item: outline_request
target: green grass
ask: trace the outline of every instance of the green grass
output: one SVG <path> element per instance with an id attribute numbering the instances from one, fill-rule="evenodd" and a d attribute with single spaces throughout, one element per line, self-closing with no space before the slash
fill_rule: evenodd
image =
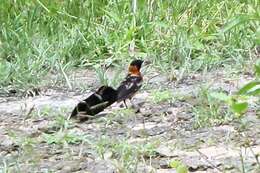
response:
<path id="1" fill-rule="evenodd" d="M 33 137 L 26 134 L 17 133 L 17 131 L 9 130 L 7 135 L 9 137 L 16 147 L 15 148 L 9 155 L 0 160 L 0 172 L 8 173 L 9 172 L 22 172 L 20 166 L 24 163 L 29 164 L 31 169 L 37 168 L 36 164 L 40 161 L 39 152 L 36 147 L 39 143 L 40 141 L 37 137 Z"/>
<path id="2" fill-rule="evenodd" d="M 101 85 L 106 85 L 110 86 L 115 87 L 123 80 L 123 76 L 121 72 L 121 69 L 119 68 L 115 68 L 115 73 L 113 75 L 109 74 L 108 73 L 108 69 L 105 69 L 107 68 L 100 66 L 102 65 L 96 64 L 98 65 L 94 65 L 94 68 L 96 76 L 99 81 Z"/>
<path id="3" fill-rule="evenodd" d="M 223 101 L 220 101 L 211 96 L 212 90 L 211 92 L 209 88 L 206 88 L 202 87 L 196 98 L 197 102 L 197 104 L 193 106 L 192 111 L 195 117 L 194 122 L 194 128 L 207 127 L 218 125 L 229 122 L 229 121 L 233 120 L 234 116 L 228 108 Z"/>
<path id="4" fill-rule="evenodd" d="M 75 133 L 76 132 L 69 132 L 65 130 L 65 131 L 60 130 L 60 131 L 57 132 L 53 134 L 48 134 L 44 133 L 42 134 L 43 138 L 43 141 L 49 144 L 57 144 L 61 145 L 70 144 L 79 144 L 79 143 L 88 141 L 86 136 L 85 136 L 81 134 L 80 135 Z"/>
<path id="5" fill-rule="evenodd" d="M 165 69 L 172 68 L 185 68 L 187 72 L 207 68 L 211 68 L 229 62 L 241 63 L 250 58 L 252 49 L 259 44 L 260 24 L 260 4 L 258 0 L 203 0 L 147 1 L 143 0 L 138 1 L 136 15 L 132 14 L 131 1 L 121 0 L 99 0 L 91 1 L 75 0 L 71 1 L 45 0 L 38 0 L 34 1 L 28 0 L 0 0 L 0 21 L 1 25 L 0 36 L 0 87 L 11 85 L 18 87 L 30 87 L 40 84 L 42 78 L 49 72 L 62 73 L 59 67 L 68 66 L 90 66 L 103 62 L 108 64 L 123 63 L 130 59 L 131 54 L 128 50 L 129 45 L 134 39 L 135 43 L 135 56 L 149 57 L 156 66 L 161 66 Z"/>
<path id="6" fill-rule="evenodd" d="M 156 104 L 164 102 L 173 102 L 174 98 L 173 94 L 171 90 L 163 90 L 165 91 L 157 90 L 153 90 L 150 95 L 150 99 L 152 103 L 156 103 Z"/>
<path id="7" fill-rule="evenodd" d="M 127 173 L 128 172 L 136 172 L 138 164 L 142 164 L 145 160 L 145 158 L 150 158 L 155 156 L 156 154 L 155 150 L 156 146 L 156 142 L 152 143 L 140 144 L 131 144 L 129 143 L 125 140 L 112 139 L 107 137 L 102 136 L 97 142 L 95 146 L 96 151 L 102 159 L 106 159 L 105 157 L 109 156 L 110 158 L 114 160 L 114 163 L 119 172 Z"/>
<path id="8" fill-rule="evenodd" d="M 188 173 L 188 169 L 186 165 L 184 164 L 179 160 L 171 160 L 169 163 L 169 167 L 172 168 L 176 169 L 176 172 L 179 173 Z"/>

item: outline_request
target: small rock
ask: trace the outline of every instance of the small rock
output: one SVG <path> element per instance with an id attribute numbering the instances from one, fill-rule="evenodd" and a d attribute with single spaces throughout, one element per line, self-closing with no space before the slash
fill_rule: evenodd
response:
<path id="1" fill-rule="evenodd" d="M 164 156 L 169 157 L 176 157 L 179 155 L 175 152 L 173 152 L 175 151 L 167 146 L 161 145 L 156 149 L 156 152 L 161 156 L 162 156 L 166 157 Z"/>
<path id="2" fill-rule="evenodd" d="M 117 172 L 117 170 L 114 165 L 113 165 L 111 161 L 107 160 L 100 160 L 98 161 L 88 162 L 83 166 L 85 166 L 85 170 L 90 172 L 97 173 L 113 173 Z"/>
<path id="3" fill-rule="evenodd" d="M 137 173 L 150 173 L 155 172 L 155 169 L 152 167 L 148 165 L 143 164 L 139 164 L 137 167 Z"/>
<path id="4" fill-rule="evenodd" d="M 150 79 L 149 82 L 150 83 L 161 83 L 159 84 L 163 83 L 168 82 L 168 77 L 167 76 L 157 75 L 157 76 Z"/>
<path id="5" fill-rule="evenodd" d="M 0 143 L 0 150 L 5 151 L 12 152 L 10 151 L 16 150 L 19 146 L 14 143 L 10 138 L 4 135 L 0 135 L 0 139 L 3 141 Z"/>
<path id="6" fill-rule="evenodd" d="M 111 151 L 108 151 L 104 153 L 104 159 L 107 160 L 111 158 L 113 154 Z"/>
<path id="7" fill-rule="evenodd" d="M 0 136 L 0 137 L 2 141 L 0 144 L 0 146 L 7 148 L 8 148 L 14 144 L 14 142 L 10 139 L 4 136 Z"/>
<path id="8" fill-rule="evenodd" d="M 135 104 L 140 105 L 138 104 L 139 102 L 142 103 L 145 101 L 142 101 L 149 97 L 149 93 L 147 92 L 143 92 L 141 93 L 137 93 L 134 97 L 135 102 L 136 100 Z"/>

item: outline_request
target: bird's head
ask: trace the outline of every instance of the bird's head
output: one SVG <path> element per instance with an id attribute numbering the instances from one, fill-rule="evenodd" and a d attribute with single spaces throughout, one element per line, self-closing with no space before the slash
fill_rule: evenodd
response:
<path id="1" fill-rule="evenodd" d="M 138 70 L 140 70 L 143 62 L 145 61 L 138 59 L 137 60 L 133 60 L 130 64 L 130 66 L 134 66 L 137 67 Z"/>
<path id="2" fill-rule="evenodd" d="M 130 63 L 129 68 L 130 69 L 128 69 L 130 74 L 138 74 L 136 75 L 140 74 L 140 70 L 143 62 L 143 60 L 137 59 L 138 60 L 134 60 Z"/>

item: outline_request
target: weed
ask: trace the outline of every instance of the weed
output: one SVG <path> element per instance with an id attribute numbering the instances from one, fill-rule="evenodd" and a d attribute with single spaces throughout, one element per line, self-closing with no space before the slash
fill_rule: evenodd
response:
<path id="1" fill-rule="evenodd" d="M 65 130 L 65 131 L 60 130 L 60 131 L 57 132 L 53 134 L 48 134 L 44 133 L 42 134 L 43 140 L 44 141 L 49 144 L 56 144 L 60 145 L 69 144 L 79 144 L 79 143 L 88 141 L 86 136 L 81 134 L 77 134 L 76 132 L 70 131 Z"/>
<path id="2" fill-rule="evenodd" d="M 133 109 L 116 109 L 118 110 L 114 110 L 110 113 L 104 117 L 102 117 L 98 119 L 97 118 L 97 122 L 105 122 L 105 126 L 108 127 L 106 126 L 114 125 L 125 126 L 127 123 L 127 121 L 132 119 L 135 115 L 135 113 Z M 106 131 L 106 129 L 103 130 Z"/>
<path id="3" fill-rule="evenodd" d="M 106 71 L 105 67 L 103 67 L 99 65 L 95 65 L 94 67 L 96 74 L 97 78 L 98 78 L 100 83 L 102 84 L 100 85 L 105 85 L 114 87 L 118 87 L 116 86 L 118 85 L 121 80 L 122 82 L 122 75 L 120 75 L 119 69 L 115 69 L 115 74 L 113 76 L 109 76 L 108 72 L 108 68 Z"/>
<path id="4" fill-rule="evenodd" d="M 232 95 L 228 95 L 224 93 L 215 92 L 211 94 L 212 97 L 221 101 L 228 105 L 229 109 L 235 114 L 236 118 L 242 118 L 246 113 L 249 107 L 249 105 L 250 101 L 252 105 L 260 101 L 259 100 L 258 96 L 260 95 L 260 82 L 257 77 L 257 73 L 256 74 L 256 79 L 252 81 L 251 81 L 242 87 L 237 93 Z M 255 69 L 257 71 L 257 66 L 256 64 Z M 252 99 L 252 101 L 249 100 Z"/>
<path id="5" fill-rule="evenodd" d="M 171 160 L 169 163 L 169 167 L 176 169 L 176 172 L 179 173 L 188 173 L 188 169 L 187 166 L 180 161 L 178 160 Z"/>
<path id="6" fill-rule="evenodd" d="M 37 146 L 39 143 L 40 142 L 38 138 L 34 138 L 26 135 L 24 134 L 17 134 L 17 133 L 13 131 L 9 131 L 8 134 L 8 135 L 15 144 L 16 147 L 17 145 L 17 151 L 18 151 L 15 155 L 12 151 L 10 156 L 12 156 L 13 157 L 8 157 L 3 161 L 6 162 L 3 169 L 8 170 L 10 167 L 11 172 L 20 172 L 19 167 L 20 163 L 25 163 L 30 165 L 34 168 L 41 159 L 41 157 L 38 152 L 37 147 Z"/>
<path id="7" fill-rule="evenodd" d="M 174 100 L 173 96 L 172 91 L 168 90 L 160 91 L 162 90 L 155 90 L 151 92 L 150 98 L 153 103 L 157 103 L 158 105 L 158 103 L 167 102 L 172 102 Z"/>
<path id="8" fill-rule="evenodd" d="M 14 131 L 10 131 L 9 130 L 8 135 L 16 145 L 18 145 L 22 150 L 23 151 L 29 153 L 31 153 L 33 149 L 35 144 L 37 144 L 37 140 L 33 138 L 29 137 L 25 135 L 19 135 L 14 132 Z"/>
<path id="9" fill-rule="evenodd" d="M 108 151 L 112 152 L 112 158 L 116 159 L 116 164 L 120 172 L 135 172 L 137 168 L 138 163 L 144 159 L 145 158 L 155 156 L 155 144 L 151 143 L 143 144 L 130 144 L 125 140 L 115 140 L 107 139 L 109 138 L 103 136 L 97 143 L 96 147 L 96 151 L 99 153 L 100 157 L 104 159 L 105 153 L 110 152 Z"/>
<path id="10" fill-rule="evenodd" d="M 231 112 L 226 108 L 225 107 L 223 103 L 218 100 L 217 100 L 210 95 L 211 93 L 209 89 L 207 88 L 202 88 L 201 90 L 196 97 L 198 102 L 193 108 L 193 112 L 195 116 L 195 122 L 194 126 L 195 128 L 208 126 L 217 125 L 229 121 L 233 119 Z"/>
<path id="11" fill-rule="evenodd" d="M 49 106 L 45 106 L 40 109 L 35 109 L 30 113 L 32 114 L 27 115 L 30 117 L 27 117 L 27 118 L 31 117 L 29 118 L 38 118 L 49 117 L 53 116 L 52 112 L 54 111 L 53 108 L 52 108 Z"/>
<path id="12" fill-rule="evenodd" d="M 55 116 L 54 122 L 53 126 L 57 127 L 59 129 L 67 129 L 71 127 L 72 126 L 72 122 L 68 119 L 68 117 L 63 116 L 65 115 L 59 115 L 59 114 Z"/>
<path id="13" fill-rule="evenodd" d="M 144 159 L 144 158 L 149 157 L 155 156 L 155 147 L 149 144 L 141 145 L 131 145 L 124 141 L 121 141 L 121 143 L 117 143 L 112 146 L 112 151 L 114 154 L 115 158 L 117 158 L 119 164 L 119 170 L 121 170 L 121 172 L 135 172 L 137 168 L 138 163 Z"/>

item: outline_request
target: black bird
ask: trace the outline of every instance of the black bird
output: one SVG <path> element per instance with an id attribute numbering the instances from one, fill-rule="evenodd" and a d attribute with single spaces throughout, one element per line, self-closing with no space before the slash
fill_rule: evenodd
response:
<path id="1" fill-rule="evenodd" d="M 140 88 L 141 88 L 143 79 L 142 75 L 140 71 L 143 61 L 144 60 L 133 60 L 130 64 L 128 69 L 128 73 L 124 80 L 117 89 L 117 102 L 125 101 L 124 102 L 125 106 L 127 107 L 125 100 L 128 99 L 131 101 L 132 98 Z"/>

